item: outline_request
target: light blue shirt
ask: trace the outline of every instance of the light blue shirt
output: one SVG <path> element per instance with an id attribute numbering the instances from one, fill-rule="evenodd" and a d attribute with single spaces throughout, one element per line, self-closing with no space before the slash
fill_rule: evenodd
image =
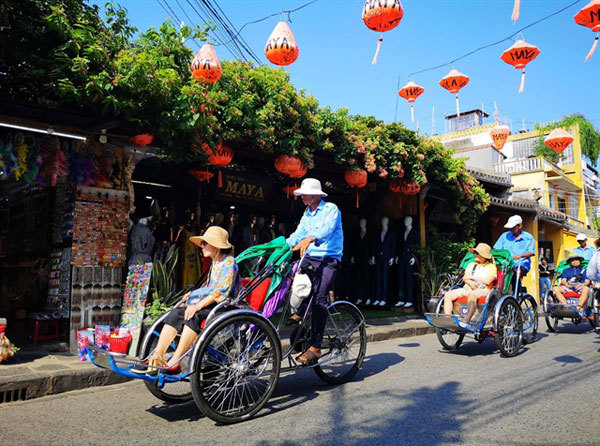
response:
<path id="1" fill-rule="evenodd" d="M 529 233 L 525 231 L 521 231 L 519 238 L 515 238 L 511 231 L 507 231 L 501 235 L 495 244 L 493 249 L 504 249 L 509 251 L 513 255 L 519 255 L 527 253 L 535 253 L 535 244 L 534 237 Z M 519 260 L 521 261 L 521 268 L 526 271 L 529 271 L 531 267 L 531 257 L 524 257 L 519 259 L 515 259 L 515 265 L 517 265 Z"/>
<path id="2" fill-rule="evenodd" d="M 584 249 L 580 247 L 581 246 L 574 248 L 572 252 L 575 253 L 580 256 L 585 260 L 590 260 L 594 254 L 596 250 L 592 246 L 588 246 Z"/>
<path id="3" fill-rule="evenodd" d="M 296 230 L 292 233 L 286 241 L 292 247 L 296 246 L 299 242 L 307 237 L 314 237 L 316 240 L 310 246 L 307 251 L 308 255 L 319 258 L 332 257 L 341 261 L 343 250 L 343 235 L 341 218 L 341 214 L 338 208 L 335 204 L 321 200 L 314 212 L 308 205 L 305 211 Z"/>
<path id="4" fill-rule="evenodd" d="M 600 280 L 600 249 L 596 250 L 589 263 L 587 267 L 586 274 L 588 279 L 595 281 Z"/>

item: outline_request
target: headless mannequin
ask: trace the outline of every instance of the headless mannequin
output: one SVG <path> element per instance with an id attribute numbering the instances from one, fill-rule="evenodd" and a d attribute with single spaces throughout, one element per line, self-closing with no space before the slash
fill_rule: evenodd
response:
<path id="1" fill-rule="evenodd" d="M 376 238 L 374 256 L 372 257 L 377 267 L 377 285 L 376 300 L 373 305 L 382 306 L 387 305 L 389 274 L 391 266 L 394 262 L 396 247 L 396 235 L 389 228 L 389 217 L 383 217 L 381 221 L 382 228 L 378 238 Z"/>
<path id="2" fill-rule="evenodd" d="M 355 238 L 352 251 L 351 265 L 356 265 L 356 273 L 357 297 L 356 304 L 358 305 L 362 304 L 365 295 L 368 297 L 370 293 L 369 268 L 373 263 L 371 261 L 371 245 L 367 231 L 367 221 L 364 217 L 359 220 L 359 230 L 358 234 Z M 367 297 L 366 305 L 370 305 L 371 301 Z"/>
<path id="3" fill-rule="evenodd" d="M 419 236 L 415 229 L 412 227 L 413 219 L 411 216 L 406 216 L 404 220 L 405 229 L 400 251 L 400 255 L 398 259 L 399 271 L 399 300 L 396 306 L 398 307 L 403 306 L 408 309 L 414 305 L 414 266 L 416 262 L 413 251 L 419 244 Z"/>
<path id="4" fill-rule="evenodd" d="M 138 223 L 132 229 L 130 237 L 131 238 L 132 254 L 128 265 L 149 263 L 152 262 L 152 250 L 154 246 L 155 240 L 151 230 L 147 225 L 149 218 L 140 218 Z"/>

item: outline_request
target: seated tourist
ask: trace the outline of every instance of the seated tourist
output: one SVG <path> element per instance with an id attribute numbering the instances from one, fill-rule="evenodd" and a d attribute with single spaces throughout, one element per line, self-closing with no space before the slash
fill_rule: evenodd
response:
<path id="1" fill-rule="evenodd" d="M 455 300 L 461 297 L 466 296 L 468 300 L 468 310 L 464 320 L 464 325 L 461 320 L 461 326 L 465 326 L 469 324 L 471 319 L 477 308 L 477 299 L 481 297 L 487 296 L 497 275 L 497 269 L 491 251 L 491 247 L 484 243 L 479 243 L 474 250 L 472 247 L 468 250 L 475 254 L 475 260 L 467 265 L 464 275 L 464 287 L 451 290 L 446 293 L 444 297 L 444 310 L 446 314 L 452 314 Z"/>
<path id="2" fill-rule="evenodd" d="M 187 293 L 184 297 L 181 305 L 171 310 L 165 319 L 156 349 L 149 359 L 148 373 L 157 373 L 157 367 L 164 367 L 164 372 L 173 373 L 180 373 L 180 359 L 195 341 L 201 329 L 201 323 L 217 304 L 235 295 L 240 285 L 237 263 L 231 253 L 233 247 L 228 240 L 228 232 L 221 227 L 210 226 L 202 236 L 190 237 L 190 241 L 201 248 L 204 256 L 212 260 L 207 283 L 202 287 Z M 167 363 L 164 356 L 170 344 L 176 337 L 177 333 L 181 333 L 181 337 L 175 352 Z"/>
<path id="3" fill-rule="evenodd" d="M 586 307 L 589 293 L 589 288 L 588 286 L 590 282 L 586 275 L 586 271 L 581 266 L 582 257 L 573 251 L 567 259 L 569 266 L 568 268 L 564 269 L 561 275 L 559 284 L 553 288 L 554 296 L 563 304 L 568 304 L 563 294 L 570 292 L 575 292 L 580 294 L 579 301 L 577 307 L 578 311 L 583 318 L 584 314 L 584 308 Z"/>

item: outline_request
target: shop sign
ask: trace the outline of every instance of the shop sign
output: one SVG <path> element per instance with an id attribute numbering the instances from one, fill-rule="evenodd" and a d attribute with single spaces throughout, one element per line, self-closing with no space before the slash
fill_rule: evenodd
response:
<path id="1" fill-rule="evenodd" d="M 227 173 L 224 171 L 222 176 L 223 180 L 223 187 L 216 190 L 215 199 L 224 201 L 237 202 L 243 204 L 263 205 L 269 200 L 273 186 L 272 181 L 267 178 L 241 173 Z"/>

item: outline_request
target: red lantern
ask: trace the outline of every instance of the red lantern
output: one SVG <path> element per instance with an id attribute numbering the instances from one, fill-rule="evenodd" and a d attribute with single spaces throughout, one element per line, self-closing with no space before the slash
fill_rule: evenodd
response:
<path id="1" fill-rule="evenodd" d="M 517 69 L 523 69 L 522 74 L 520 87 L 518 92 L 522 93 L 524 88 L 525 78 L 525 66 L 537 57 L 540 53 L 539 49 L 534 45 L 529 44 L 523 40 L 519 40 L 502 54 L 501 59 L 508 64 L 512 65 Z"/>
<path id="2" fill-rule="evenodd" d="M 501 150 L 504 146 L 508 137 L 510 134 L 510 128 L 505 125 L 495 125 L 490 131 L 490 135 L 493 141 L 494 146 L 497 150 Z"/>
<path id="3" fill-rule="evenodd" d="M 302 160 L 298 157 L 293 155 L 280 155 L 275 161 L 275 168 L 281 173 L 285 175 L 290 175 L 290 172 L 294 172 L 301 169 L 303 166 Z"/>
<path id="4" fill-rule="evenodd" d="M 584 60 L 587 61 L 591 58 L 598 44 L 598 38 L 599 40 L 598 32 L 600 32 L 600 0 L 593 0 L 575 14 L 574 19 L 577 24 L 590 28 L 596 35 L 594 42 L 591 49 Z"/>
<path id="5" fill-rule="evenodd" d="M 356 207 L 359 208 L 359 202 L 358 189 L 366 186 L 368 177 L 367 173 L 364 169 L 354 170 L 347 169 L 344 175 L 344 178 L 348 185 L 352 187 L 356 188 Z"/>
<path id="6" fill-rule="evenodd" d="M 403 180 L 401 184 L 401 192 L 406 195 L 411 195 L 409 196 L 416 195 L 420 190 L 420 185 L 415 182 L 416 181 L 410 180 Z"/>
<path id="7" fill-rule="evenodd" d="M 138 146 L 146 146 L 152 143 L 154 136 L 153 134 L 139 134 L 141 135 L 136 135 L 130 138 L 130 141 L 134 144 Z"/>
<path id="8" fill-rule="evenodd" d="M 294 170 L 290 170 L 289 173 L 290 178 L 296 178 L 294 179 L 302 178 L 307 172 L 307 167 L 302 163 L 299 169 Z"/>
<path id="9" fill-rule="evenodd" d="M 194 78 L 199 81 L 206 80 L 207 82 L 214 83 L 221 77 L 222 71 L 220 63 L 212 44 L 205 44 L 197 53 L 192 62 L 190 67 Z"/>
<path id="10" fill-rule="evenodd" d="M 391 191 L 394 193 L 401 193 L 401 180 L 397 178 L 392 180 L 391 180 L 388 186 L 390 191 Z"/>
<path id="11" fill-rule="evenodd" d="M 568 132 L 561 128 L 556 128 L 544 139 L 544 144 L 554 151 L 558 153 L 563 151 L 572 143 L 574 138 Z"/>
<path id="12" fill-rule="evenodd" d="M 391 30 L 399 25 L 403 17 L 403 8 L 400 0 L 366 0 L 363 7 L 362 18 L 366 26 L 370 29 L 374 31 L 383 33 Z M 376 64 L 383 37 L 380 36 L 374 58 L 373 57 L 372 64 Z"/>
<path id="13" fill-rule="evenodd" d="M 411 107 L 411 121 L 414 122 L 414 115 L 413 104 L 420 95 L 424 93 L 424 88 L 416 84 L 412 81 L 410 81 L 398 91 L 398 94 L 409 102 Z"/>
<path id="14" fill-rule="evenodd" d="M 216 150 L 214 151 L 208 147 L 208 145 L 204 144 L 203 147 L 208 156 L 209 156 L 208 161 L 211 164 L 218 166 L 223 166 L 228 165 L 232 161 L 233 157 L 233 152 L 231 148 L 221 142 L 218 145 Z M 224 187 L 222 185 L 222 178 L 221 171 L 219 168 L 218 181 L 218 188 Z"/>
<path id="15" fill-rule="evenodd" d="M 299 55 L 299 48 L 290 28 L 286 22 L 279 22 L 272 32 L 265 46 L 265 54 L 268 60 L 275 65 L 286 66 L 295 62 Z"/>
<path id="16" fill-rule="evenodd" d="M 456 100 L 457 116 L 460 116 L 459 101 L 458 94 L 459 90 L 466 86 L 470 80 L 469 77 L 461 73 L 457 69 L 452 69 L 445 77 L 440 80 L 439 85 L 446 89 L 451 93 L 456 95 Z"/>
<path id="17" fill-rule="evenodd" d="M 193 177 L 200 182 L 209 181 L 215 175 L 212 173 L 204 170 L 196 169 L 192 169 L 188 170 L 188 172 Z"/>

